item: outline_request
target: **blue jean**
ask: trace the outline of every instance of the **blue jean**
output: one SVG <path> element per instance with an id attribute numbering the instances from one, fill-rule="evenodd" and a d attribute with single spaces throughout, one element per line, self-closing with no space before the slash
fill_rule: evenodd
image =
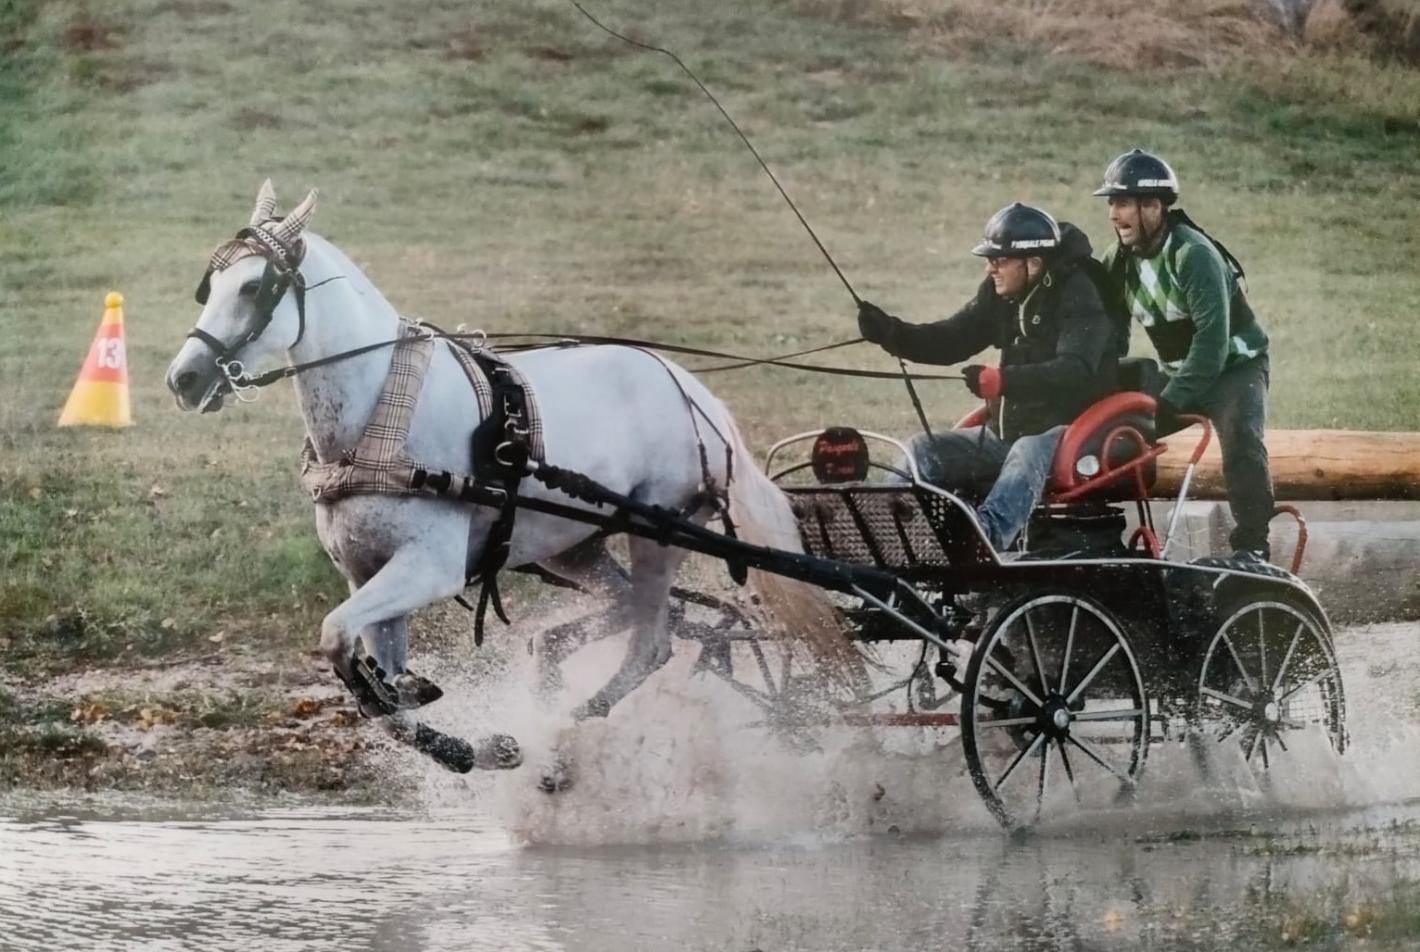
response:
<path id="1" fill-rule="evenodd" d="M 1008 445 L 987 427 L 974 427 L 916 436 L 907 445 L 924 481 L 980 502 L 977 515 L 992 545 L 998 550 L 1008 548 L 1014 542 L 1043 496 L 1057 447 L 1066 429 L 1063 424 L 1039 434 L 1023 436 Z"/>

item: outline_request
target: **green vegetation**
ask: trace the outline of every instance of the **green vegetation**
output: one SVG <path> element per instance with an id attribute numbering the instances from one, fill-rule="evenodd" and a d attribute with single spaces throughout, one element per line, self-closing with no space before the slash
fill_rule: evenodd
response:
<path id="1" fill-rule="evenodd" d="M 514 4 L 430 2 L 414 18 L 398 3 L 248 5 L 217 0 L 0 0 L 0 617 L 5 663 L 36 669 L 208 649 L 217 630 L 231 642 L 305 649 L 343 587 L 314 541 L 310 508 L 295 482 L 301 424 L 289 389 L 200 418 L 174 410 L 161 376 L 197 311 L 190 297 L 209 249 L 243 224 L 258 183 L 272 175 L 287 208 L 312 184 L 323 190 L 314 228 L 343 246 L 406 313 L 495 330 L 623 333 L 766 355 L 857 335 L 850 299 L 711 104 L 665 57 L 628 51 L 558 0 Z M 1162 150 L 1181 172 L 1189 211 L 1228 242 L 1248 267 L 1253 301 L 1274 340 L 1273 417 L 1278 426 L 1420 429 L 1420 335 L 1415 334 L 1420 73 L 1334 46 L 1297 47 L 1260 27 L 1220 55 L 1123 72 L 1083 48 L 1061 54 L 1028 28 L 990 33 L 972 3 L 937 4 L 917 19 L 885 6 L 836 4 L 604 0 L 595 10 L 608 23 L 675 50 L 723 100 L 787 186 L 860 293 L 916 321 L 942 316 L 968 295 L 979 275 L 967 251 L 989 213 L 1017 197 L 1036 200 L 1105 240 L 1104 210 L 1089 193 L 1108 158 L 1135 144 Z M 900 386 L 760 370 L 713 378 L 755 443 L 830 421 L 857 421 L 891 433 L 914 427 Z M 124 432 L 58 431 L 53 425 L 111 288 L 124 292 L 136 427 Z M 972 401 L 956 384 L 934 384 L 925 394 L 933 421 L 953 420 Z M 1212 49 L 1211 21 L 1192 7 L 1177 48 Z M 884 356 L 858 347 L 837 360 L 892 368 Z"/>

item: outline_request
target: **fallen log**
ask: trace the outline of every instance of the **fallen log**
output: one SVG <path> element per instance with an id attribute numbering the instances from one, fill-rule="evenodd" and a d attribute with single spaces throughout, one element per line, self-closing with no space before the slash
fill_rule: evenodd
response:
<path id="1" fill-rule="evenodd" d="M 1376 432 L 1333 430 L 1268 430 L 1266 438 L 1276 499 L 1283 500 L 1420 500 L 1420 432 Z M 1187 463 L 1201 432 L 1195 426 L 1166 438 L 1170 450 L 1159 459 L 1157 479 L 1150 495 L 1163 499 L 1177 495 Z M 1190 488 L 1190 499 L 1226 499 L 1219 448 L 1216 433 L 1199 465 Z"/>

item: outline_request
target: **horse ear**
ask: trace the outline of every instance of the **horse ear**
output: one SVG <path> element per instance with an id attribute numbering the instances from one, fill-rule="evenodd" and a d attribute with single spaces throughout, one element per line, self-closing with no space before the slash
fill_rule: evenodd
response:
<path id="1" fill-rule="evenodd" d="M 319 191 L 313 188 L 302 202 L 276 226 L 273 232 L 277 238 L 290 244 L 294 244 L 300 237 L 314 212 Z"/>
<path id="2" fill-rule="evenodd" d="M 257 226 L 274 217 L 277 203 L 276 197 L 271 179 L 267 178 L 263 183 L 259 190 L 255 206 L 249 222 L 250 226 Z"/>

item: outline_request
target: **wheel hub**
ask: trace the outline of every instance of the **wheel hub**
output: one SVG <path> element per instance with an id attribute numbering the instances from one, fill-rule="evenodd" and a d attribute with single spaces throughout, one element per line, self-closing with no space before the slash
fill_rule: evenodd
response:
<path id="1" fill-rule="evenodd" d="M 1253 702 L 1253 716 L 1256 721 L 1273 728 L 1281 722 L 1281 706 L 1269 690 L 1260 694 Z"/>
<path id="2" fill-rule="evenodd" d="M 1073 715 L 1064 698 L 1053 692 L 1047 698 L 1039 713 L 1040 726 L 1043 731 L 1053 737 L 1062 737 L 1068 734 L 1069 727 L 1073 720 Z"/>

